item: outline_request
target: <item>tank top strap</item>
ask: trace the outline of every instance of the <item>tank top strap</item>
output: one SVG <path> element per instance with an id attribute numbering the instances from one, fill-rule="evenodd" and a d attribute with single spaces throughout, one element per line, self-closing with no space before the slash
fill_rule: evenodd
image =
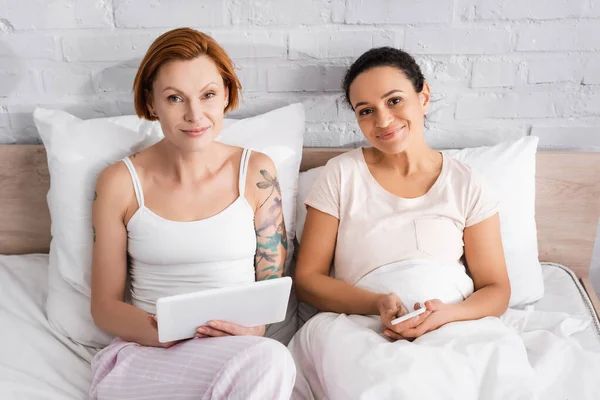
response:
<path id="1" fill-rule="evenodd" d="M 240 196 L 243 196 L 245 191 L 247 171 L 250 157 L 251 151 L 250 149 L 244 148 L 241 159 L 240 163 L 239 182 L 239 190 Z"/>
<path id="2" fill-rule="evenodd" d="M 144 206 L 144 198 L 141 183 L 138 176 L 134 166 L 132 162 L 128 156 L 122 160 L 128 168 L 132 180 L 137 201 L 140 208 Z"/>

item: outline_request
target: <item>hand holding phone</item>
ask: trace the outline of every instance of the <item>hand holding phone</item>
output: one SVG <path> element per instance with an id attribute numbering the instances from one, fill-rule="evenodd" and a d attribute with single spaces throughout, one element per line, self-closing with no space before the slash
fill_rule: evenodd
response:
<path id="1" fill-rule="evenodd" d="M 427 310 L 424 306 L 412 312 L 411 312 L 404 315 L 391 321 L 391 324 L 394 325 L 398 324 L 411 318 L 419 315 L 423 313 Z"/>

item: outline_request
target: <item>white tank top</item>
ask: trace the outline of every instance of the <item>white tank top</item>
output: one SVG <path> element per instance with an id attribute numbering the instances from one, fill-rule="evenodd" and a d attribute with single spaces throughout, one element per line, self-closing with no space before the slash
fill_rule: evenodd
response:
<path id="1" fill-rule="evenodd" d="M 145 206 L 142 187 L 134 166 L 129 158 L 122 159 L 131 175 L 139 208 L 133 215 L 127 225 L 132 304 L 139 307 L 149 313 L 155 314 L 155 301 L 161 297 L 208 289 L 228 286 L 255 281 L 254 257 L 256 249 L 256 235 L 254 227 L 254 211 L 244 196 L 247 169 L 251 151 L 244 148 L 241 160 L 239 178 L 239 197 L 228 207 L 214 216 L 201 220 L 186 222 L 168 220 L 156 214 Z"/>

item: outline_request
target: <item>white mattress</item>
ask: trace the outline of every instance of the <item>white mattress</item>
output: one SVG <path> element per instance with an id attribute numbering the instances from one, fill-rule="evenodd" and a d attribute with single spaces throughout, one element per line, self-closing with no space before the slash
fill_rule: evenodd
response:
<path id="1" fill-rule="evenodd" d="M 567 268 L 561 265 L 552 263 L 542 263 L 542 269 L 544 278 L 545 290 L 544 296 L 540 301 L 535 304 L 535 310 L 546 311 L 562 311 L 572 315 L 585 316 L 591 319 L 590 325 L 583 331 L 573 335 L 584 348 L 600 351 L 600 322 L 593 310 L 592 304 L 583 287 L 573 272 Z"/>
<path id="2" fill-rule="evenodd" d="M 0 255 L 0 399 L 36 400 L 41 399 L 85 399 L 91 378 L 89 364 L 93 355 L 93 350 L 75 344 L 52 329 L 45 318 L 44 306 L 47 290 L 47 255 L 4 256 Z M 578 333 L 574 336 L 584 348 L 600 351 L 600 323 L 593 313 L 590 301 L 585 295 L 582 287 L 572 273 L 560 265 L 544 263 L 543 268 L 546 291 L 543 299 L 535 305 L 535 310 L 548 311 L 560 311 L 592 318 L 592 322 L 585 331 Z"/>

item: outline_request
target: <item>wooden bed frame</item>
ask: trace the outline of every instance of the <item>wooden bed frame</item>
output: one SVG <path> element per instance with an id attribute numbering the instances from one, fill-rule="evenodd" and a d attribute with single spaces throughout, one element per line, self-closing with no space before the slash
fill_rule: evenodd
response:
<path id="1" fill-rule="evenodd" d="M 536 191 L 536 218 L 540 260 L 559 263 L 573 270 L 589 295 L 598 316 L 600 316 L 600 302 L 588 279 L 590 265 L 600 211 L 600 153 L 540 152 L 537 156 Z M 48 253 L 50 242 L 50 218 L 46 201 L 46 196 L 49 186 L 49 176 L 45 148 L 41 145 L 0 145 L 0 254 Z M 304 148 L 300 171 L 324 165 L 329 159 L 351 149 L 327 148 Z"/>

